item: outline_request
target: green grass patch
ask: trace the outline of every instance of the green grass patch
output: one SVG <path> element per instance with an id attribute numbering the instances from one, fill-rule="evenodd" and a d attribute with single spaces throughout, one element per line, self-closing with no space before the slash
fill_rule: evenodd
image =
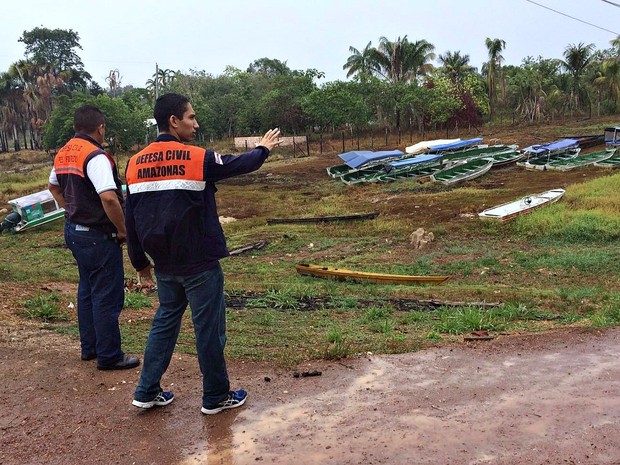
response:
<path id="1" fill-rule="evenodd" d="M 238 360 L 265 360 L 290 365 L 314 359 L 336 359 L 361 353 L 397 353 L 413 351 L 479 329 L 500 333 L 539 331 L 565 325 L 604 327 L 620 325 L 620 253 L 616 245 L 620 230 L 620 175 L 606 176 L 581 184 L 569 184 L 563 200 L 508 223 L 482 222 L 474 215 L 497 196 L 518 198 L 523 193 L 505 183 L 501 188 L 449 187 L 409 180 L 350 187 L 328 177 L 316 179 L 275 170 L 284 163 L 276 161 L 264 167 L 274 175 L 251 178 L 245 183 L 223 181 L 219 186 L 220 214 L 239 218 L 223 226 L 231 249 L 266 240 L 267 246 L 222 260 L 229 302 L 227 355 Z M 66 301 L 48 294 L 32 295 L 30 291 L 59 283 L 74 288 L 79 280 L 74 258 L 64 244 L 62 220 L 20 234 L 0 236 L 0 288 L 3 296 L 30 296 L 14 298 L 16 314 L 41 319 L 60 332 L 78 338 L 74 314 L 62 319 Z M 327 280 L 299 275 L 295 270 L 296 263 L 313 263 L 361 271 L 414 275 L 449 275 L 452 279 L 437 285 L 386 285 Z M 127 292 L 121 325 L 124 351 L 142 353 L 151 322 L 149 307 L 156 306 L 157 297 Z M 29 174 L 0 175 L 0 189 L 4 200 L 44 188 L 49 167 Z M 266 219 L 350 214 L 380 210 L 380 215 L 372 220 L 318 224 L 268 225 Z M 176 350 L 181 353 L 196 353 L 190 311 L 185 314 Z M 419 249 L 413 249 L 408 238 L 419 226 L 434 233 L 436 240 Z M 125 276 L 134 274 L 125 253 Z M 446 306 L 426 305 L 425 301 L 445 302 Z M 498 302 L 498 307 L 475 304 Z"/>
<path id="2" fill-rule="evenodd" d="M 32 319 L 39 319 L 45 322 L 66 321 L 68 318 L 66 313 L 60 309 L 60 299 L 58 295 L 54 293 L 49 294 L 37 294 L 33 297 L 24 301 L 23 303 L 24 309 L 23 315 L 27 318 Z"/>

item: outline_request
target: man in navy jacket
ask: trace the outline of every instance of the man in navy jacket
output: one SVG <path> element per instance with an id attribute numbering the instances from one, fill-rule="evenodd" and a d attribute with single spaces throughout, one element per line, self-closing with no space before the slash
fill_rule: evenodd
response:
<path id="1" fill-rule="evenodd" d="M 264 135 L 254 150 L 240 155 L 221 155 L 211 150 L 184 144 L 193 140 L 199 126 L 192 106 L 186 97 L 170 92 L 157 99 L 154 112 L 160 134 L 156 141 L 129 159 L 126 173 L 127 185 L 126 218 L 128 253 L 141 281 L 152 282 L 150 256 L 154 264 L 160 305 L 155 315 L 145 350 L 143 366 L 132 404 L 141 408 L 167 405 L 174 399 L 173 393 L 162 389 L 160 381 L 170 362 L 180 329 L 182 317 L 188 304 L 191 310 L 196 340 L 197 355 L 203 378 L 202 414 L 211 414 L 243 405 L 248 393 L 241 389 L 231 391 L 224 354 L 226 327 L 223 273 L 218 260 L 229 255 L 216 207 L 216 181 L 254 171 L 260 168 L 273 148 L 279 145 L 280 130 L 272 129 Z"/>

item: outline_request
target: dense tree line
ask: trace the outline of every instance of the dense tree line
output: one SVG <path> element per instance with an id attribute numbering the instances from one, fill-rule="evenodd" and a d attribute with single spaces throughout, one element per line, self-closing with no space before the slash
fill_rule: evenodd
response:
<path id="1" fill-rule="evenodd" d="M 321 82 L 323 73 L 315 69 L 293 70 L 277 59 L 259 58 L 243 70 L 230 67 L 217 77 L 202 71 L 183 72 L 160 68 L 142 87 L 123 86 L 119 69 L 111 70 L 102 88 L 86 71 L 78 53 L 81 48 L 76 31 L 39 27 L 23 33 L 19 40 L 25 44 L 25 57 L 0 74 L 0 151 L 25 148 L 56 148 L 72 135 L 71 120 L 73 109 L 87 101 L 100 106 L 108 117 L 107 135 L 112 148 L 126 148 L 145 142 L 149 136 L 148 120 L 155 96 L 171 90 L 190 96 L 200 124 L 199 138 L 204 141 L 240 135 L 259 134 L 271 127 L 280 127 L 286 134 L 327 133 L 344 130 L 355 132 L 379 129 L 416 131 L 422 135 L 426 129 L 470 125 L 479 126 L 482 122 L 515 121 L 540 122 L 569 116 L 615 114 L 620 111 L 620 37 L 612 41 L 610 49 L 598 51 L 592 44 L 569 44 L 561 59 L 526 57 L 520 66 L 504 66 L 502 54 L 507 45 L 504 40 L 487 38 L 484 45 L 488 51 L 488 59 L 480 71 L 471 65 L 469 55 L 450 50 L 436 56 L 433 44 L 423 40 L 410 41 L 407 36 L 391 40 L 382 36 L 375 48 L 370 41 L 361 51 L 354 47 L 349 48 L 350 55 L 344 64 L 348 81 Z"/>

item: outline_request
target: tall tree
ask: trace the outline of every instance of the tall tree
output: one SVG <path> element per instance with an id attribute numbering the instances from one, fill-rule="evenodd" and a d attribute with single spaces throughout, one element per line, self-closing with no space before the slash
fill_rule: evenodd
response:
<path id="1" fill-rule="evenodd" d="M 158 68 L 152 76 L 152 78 L 146 81 L 146 89 L 150 91 L 153 96 L 158 96 L 169 91 L 172 84 L 176 77 L 177 72 L 170 69 Z"/>
<path id="2" fill-rule="evenodd" d="M 448 77 L 454 84 L 459 85 L 463 80 L 466 74 L 473 72 L 476 68 L 469 64 L 470 58 L 467 54 L 461 56 L 460 51 L 452 52 L 447 50 L 446 54 L 440 54 L 438 57 L 438 61 L 442 66 L 440 71 Z"/>
<path id="3" fill-rule="evenodd" d="M 116 95 L 116 91 L 120 86 L 122 78 L 118 69 L 110 70 L 108 75 L 105 79 L 110 89 L 110 92 L 114 98 Z"/>
<path id="4" fill-rule="evenodd" d="M 377 50 L 372 46 L 372 42 L 370 40 L 361 52 L 356 48 L 352 46 L 348 47 L 351 54 L 343 66 L 343 70 L 348 70 L 346 77 L 348 78 L 355 75 L 365 74 L 366 75 L 375 75 L 379 74 L 377 59 Z"/>
<path id="5" fill-rule="evenodd" d="M 424 40 L 419 40 L 415 42 L 410 42 L 406 35 L 393 42 L 385 37 L 381 37 L 376 57 L 377 63 L 380 69 L 379 73 L 392 82 L 411 82 L 416 81 L 417 77 L 428 73 L 434 68 L 430 62 L 435 58 L 434 47 L 435 46 Z"/>
<path id="6" fill-rule="evenodd" d="M 501 64 L 504 60 L 504 59 L 501 53 L 505 48 L 506 44 L 504 40 L 500 39 L 491 39 L 487 37 L 485 43 L 488 51 L 487 80 L 488 91 L 490 107 L 490 115 L 492 118 L 497 102 L 497 91 L 498 81 L 502 81 Z"/>
<path id="7" fill-rule="evenodd" d="M 286 75 L 291 74 L 291 69 L 287 66 L 286 62 L 281 62 L 280 60 L 267 58 L 258 59 L 249 65 L 247 71 L 249 73 L 259 73 L 271 76 Z"/>
<path id="8" fill-rule="evenodd" d="M 18 41 L 25 44 L 25 54 L 28 60 L 40 66 L 45 66 L 56 76 L 60 75 L 71 90 L 79 88 L 84 89 L 87 85 L 87 81 L 91 81 L 91 75 L 84 70 L 84 66 L 75 49 L 82 49 L 78 33 L 72 30 L 57 29 L 53 30 L 41 27 L 37 27 L 29 31 L 24 31 Z"/>
<path id="9" fill-rule="evenodd" d="M 591 60 L 594 49 L 594 44 L 589 44 L 579 43 L 578 45 L 572 44 L 568 45 L 564 52 L 564 60 L 561 62 L 563 67 L 571 74 L 570 105 L 571 112 L 580 108 L 584 95 L 581 84 L 585 71 Z"/>

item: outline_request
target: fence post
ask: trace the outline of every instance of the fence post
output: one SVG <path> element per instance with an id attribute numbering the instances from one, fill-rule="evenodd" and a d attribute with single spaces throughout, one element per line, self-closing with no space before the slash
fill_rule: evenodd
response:
<path id="1" fill-rule="evenodd" d="M 371 149 L 374 149 L 374 130 L 371 130 Z"/>
<path id="2" fill-rule="evenodd" d="M 385 131 L 385 144 L 387 147 L 388 143 L 388 129 L 386 126 Z"/>
<path id="3" fill-rule="evenodd" d="M 322 132 L 320 135 L 320 153 L 322 156 L 323 152 L 323 141 Z"/>
<path id="4" fill-rule="evenodd" d="M 307 156 L 310 156 L 310 137 L 307 133 L 306 138 Z"/>
<path id="5" fill-rule="evenodd" d="M 342 152 L 344 153 L 346 151 L 345 146 L 345 134 L 343 130 L 342 133 Z"/>
<path id="6" fill-rule="evenodd" d="M 249 151 L 248 150 L 248 143 L 246 138 L 245 143 L 245 152 Z"/>

